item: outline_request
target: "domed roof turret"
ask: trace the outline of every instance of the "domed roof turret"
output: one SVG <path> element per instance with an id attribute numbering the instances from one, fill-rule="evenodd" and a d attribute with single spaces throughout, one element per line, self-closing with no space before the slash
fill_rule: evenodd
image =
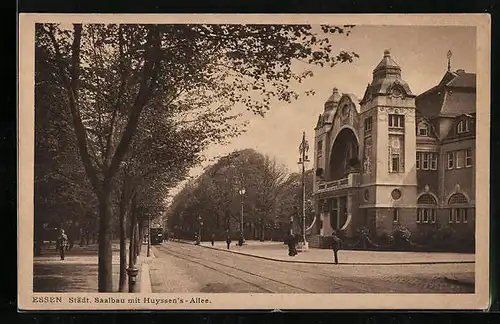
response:
<path id="1" fill-rule="evenodd" d="M 332 93 L 325 103 L 325 110 L 329 110 L 335 108 L 339 101 L 341 97 L 341 96 L 338 91 L 338 88 L 334 87 Z"/>
<path id="2" fill-rule="evenodd" d="M 373 74 L 374 78 L 383 78 L 389 76 L 401 76 L 401 69 L 399 65 L 391 58 L 390 52 L 387 48 L 384 52 L 384 55 L 382 59 L 373 71 Z"/>
<path id="3" fill-rule="evenodd" d="M 363 98 L 361 101 L 362 104 L 370 100 L 375 96 L 380 95 L 388 95 L 396 88 L 400 88 L 399 92 L 404 96 L 409 97 L 415 97 L 411 91 L 409 86 L 401 77 L 401 68 L 391 57 L 390 50 L 385 50 L 384 55 L 382 59 L 373 71 L 373 81 L 368 85 Z"/>

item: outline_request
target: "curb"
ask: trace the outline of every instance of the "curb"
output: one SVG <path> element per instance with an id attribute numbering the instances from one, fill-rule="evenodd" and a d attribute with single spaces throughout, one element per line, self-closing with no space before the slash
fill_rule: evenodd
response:
<path id="1" fill-rule="evenodd" d="M 140 290 L 140 293 L 150 293 L 152 292 L 150 275 L 149 266 L 147 263 L 142 263 L 141 268 Z"/>
<path id="2" fill-rule="evenodd" d="M 444 277 L 444 280 L 449 283 L 450 283 L 467 287 L 474 288 L 475 288 L 475 282 L 471 282 L 448 277 Z"/>
<path id="3" fill-rule="evenodd" d="M 476 261 L 424 261 L 422 262 L 382 262 L 378 263 L 374 262 L 353 262 L 339 263 L 339 265 L 421 265 L 444 264 L 474 264 Z M 277 262 L 289 263 L 306 264 L 326 264 L 330 265 L 334 264 L 333 261 L 329 262 L 323 261 L 309 261 L 291 260 L 277 259 L 248 253 L 217 248 L 203 245 L 199 245 L 201 247 L 230 253 L 243 255 Z M 191 244 L 187 242 L 179 241 L 180 243 L 187 244 Z"/>

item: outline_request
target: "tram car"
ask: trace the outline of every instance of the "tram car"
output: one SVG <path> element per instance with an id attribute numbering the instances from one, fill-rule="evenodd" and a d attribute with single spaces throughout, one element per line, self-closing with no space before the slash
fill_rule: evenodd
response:
<path id="1" fill-rule="evenodd" d="M 150 230 L 151 244 L 155 245 L 156 244 L 161 244 L 164 240 L 163 232 L 163 228 L 159 227 L 157 228 L 151 228 Z"/>

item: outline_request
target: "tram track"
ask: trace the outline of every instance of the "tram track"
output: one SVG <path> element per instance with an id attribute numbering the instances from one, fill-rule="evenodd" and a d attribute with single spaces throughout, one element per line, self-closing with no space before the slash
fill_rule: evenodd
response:
<path id="1" fill-rule="evenodd" d="M 373 292 L 373 287 L 383 290 L 387 290 L 387 286 L 379 286 L 370 284 L 370 288 L 366 287 L 366 284 L 361 281 L 350 278 L 333 276 L 322 271 L 320 276 L 330 279 L 335 287 L 340 288 L 341 292 L 347 292 L 368 293 Z M 295 268 L 293 269 L 285 270 L 267 265 L 264 266 L 265 262 L 260 265 L 262 270 L 265 267 L 271 270 L 293 278 L 299 272 L 308 276 L 312 279 L 314 279 L 314 274 L 318 274 L 317 269 L 313 272 Z M 293 285 L 274 279 L 238 268 L 230 266 L 225 263 L 217 263 L 226 267 L 230 267 L 255 276 L 269 279 L 303 291 L 309 293 L 322 293 L 318 291 L 310 291 L 307 289 Z M 180 245 L 175 248 L 188 252 L 192 252 L 192 246 L 182 246 Z M 197 256 L 196 257 L 197 259 L 210 262 L 216 262 L 211 260 Z M 222 254 L 219 258 L 223 256 L 228 257 Z M 268 260 L 269 262 L 273 262 L 272 260 Z M 231 261 L 231 258 L 226 260 Z M 342 280 L 342 282 L 338 281 Z"/>
<path id="2" fill-rule="evenodd" d="M 271 265 L 272 260 L 260 263 L 260 271 L 265 271 L 266 268 L 275 273 L 280 273 L 291 278 L 296 278 L 298 273 L 302 274 L 301 278 L 301 282 L 317 279 L 318 275 L 329 280 L 331 289 L 322 293 L 324 293 L 400 293 L 403 291 L 406 293 L 422 293 L 422 288 L 421 284 L 405 283 L 392 282 L 391 277 L 379 278 L 371 278 L 350 276 L 345 273 L 338 275 L 332 274 L 330 270 L 324 269 L 324 267 L 314 267 L 311 269 L 302 269 L 305 265 L 293 265 L 291 269 L 290 267 L 282 268 Z M 183 251 L 192 255 L 194 246 L 186 246 L 176 245 L 175 248 Z M 217 256 L 221 260 L 225 260 L 233 263 L 233 259 L 223 253 Z M 249 272 L 240 268 L 236 268 L 241 271 L 252 274 L 254 276 L 268 277 L 257 274 L 255 272 Z M 196 256 L 197 259 L 206 262 L 215 262 L 202 257 Z M 291 285 L 295 288 L 302 289 L 305 293 L 310 291 L 304 288 Z M 343 265 L 336 265 L 332 264 L 332 270 L 337 267 L 343 267 Z M 225 263 L 218 263 L 224 267 L 231 267 Z M 285 282 L 273 278 L 272 280 L 283 283 Z M 320 291 L 315 291 L 311 293 L 321 293 Z M 275 262 L 279 265 L 279 260 Z M 441 291 L 434 291 L 437 293 Z"/>
<path id="3" fill-rule="evenodd" d="M 281 293 L 286 292 L 290 293 L 290 287 L 296 293 L 314 293 L 314 292 L 295 285 L 258 274 L 233 266 L 227 264 L 196 256 L 184 254 L 174 250 L 162 244 L 156 247 L 160 252 L 167 254 L 175 258 L 192 263 L 205 268 L 222 274 L 237 280 L 242 281 L 267 293 Z M 257 278 L 261 280 L 267 281 L 266 286 L 256 283 L 255 280 L 251 280 L 250 278 Z M 273 286 L 279 289 L 269 289 Z M 281 285 L 287 288 L 286 289 L 282 289 Z M 231 269 L 232 273 L 227 270 Z"/>

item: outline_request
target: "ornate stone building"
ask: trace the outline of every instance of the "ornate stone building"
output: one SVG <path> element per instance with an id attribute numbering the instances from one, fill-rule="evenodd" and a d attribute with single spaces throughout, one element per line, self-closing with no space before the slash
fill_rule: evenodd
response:
<path id="1" fill-rule="evenodd" d="M 360 101 L 354 94 L 341 94 L 336 87 L 324 106 L 324 112 L 320 115 L 315 129 L 314 188 L 316 217 L 319 221 L 311 234 L 311 246 L 319 245 L 321 236 L 330 236 L 333 229 L 342 230 L 348 235 L 354 235 L 356 228 L 367 227 L 375 235 L 390 234 L 395 226 L 403 225 L 415 233 L 431 230 L 440 226 L 450 226 L 463 235 L 474 235 L 475 210 L 474 206 L 475 178 L 474 154 L 475 150 L 475 75 L 459 70 L 455 72 L 447 71 L 439 84 L 417 96 L 403 79 L 400 66 L 391 58 L 390 52 L 386 50 L 381 61 L 373 71 L 373 77 Z"/>

